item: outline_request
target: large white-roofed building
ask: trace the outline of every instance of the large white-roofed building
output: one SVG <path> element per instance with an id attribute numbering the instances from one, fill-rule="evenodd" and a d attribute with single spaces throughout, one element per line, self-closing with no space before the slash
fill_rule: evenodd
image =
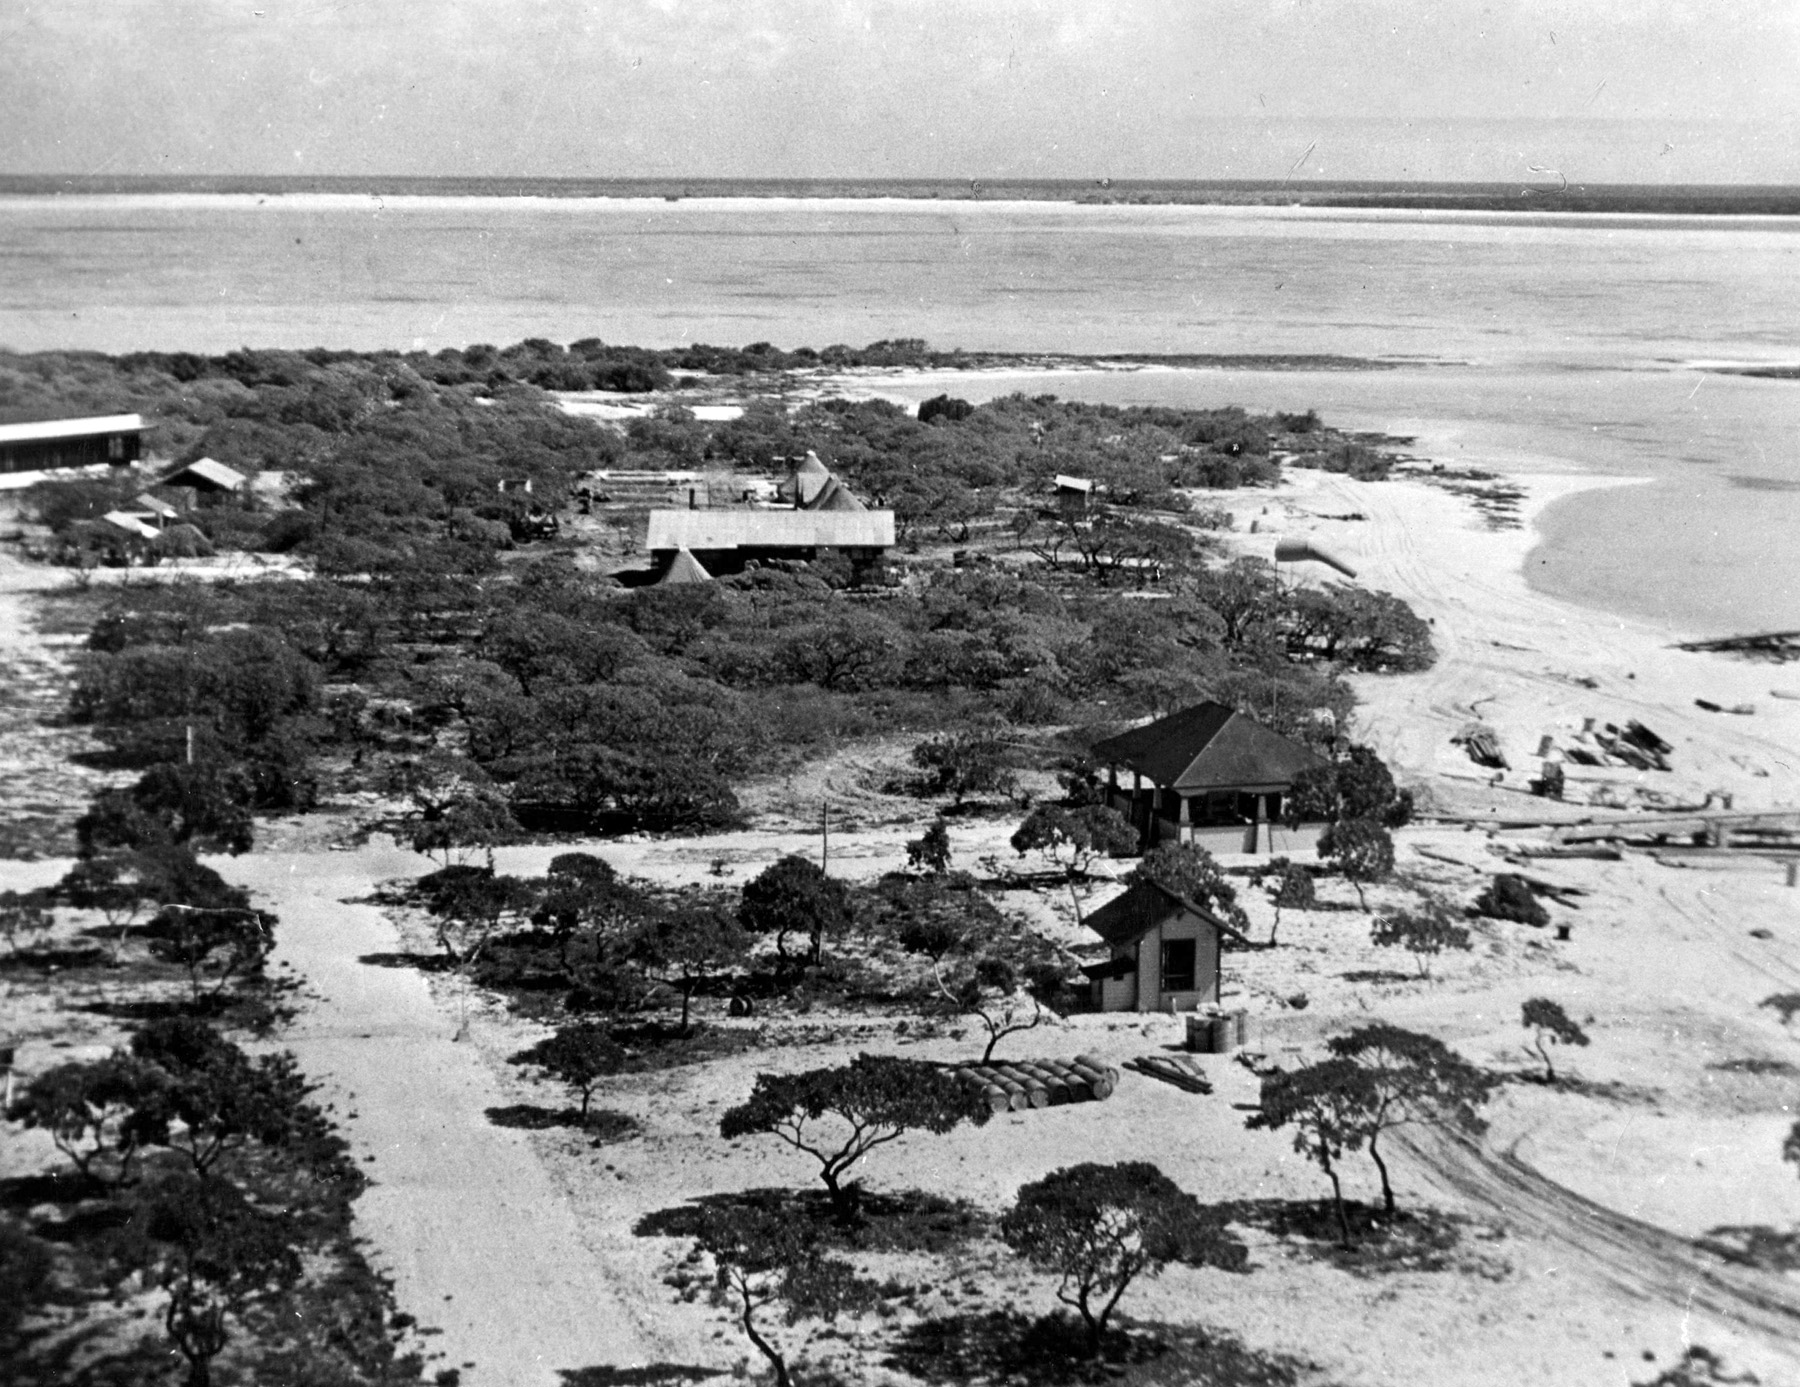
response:
<path id="1" fill-rule="evenodd" d="M 25 472 L 87 467 L 101 464 L 123 466 L 141 457 L 141 435 L 145 427 L 140 414 L 124 414 L 8 424 L 0 425 L 0 472 Z"/>

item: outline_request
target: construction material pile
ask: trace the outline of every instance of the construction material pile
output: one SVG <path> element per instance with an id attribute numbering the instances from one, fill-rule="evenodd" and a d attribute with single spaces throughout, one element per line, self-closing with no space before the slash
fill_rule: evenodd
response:
<path id="1" fill-rule="evenodd" d="M 1089 1100 L 1104 1100 L 1112 1094 L 1120 1078 L 1120 1070 L 1092 1053 L 1069 1060 L 1039 1059 L 1035 1060 L 965 1064 L 954 1068 L 955 1078 L 980 1090 L 991 1112 L 1020 1111 Z"/>
<path id="2" fill-rule="evenodd" d="M 1150 1077 L 1156 1078 L 1189 1092 L 1208 1095 L 1214 1090 L 1211 1081 L 1198 1061 L 1187 1055 L 1162 1054 L 1139 1057 L 1129 1062 L 1129 1067 Z"/>

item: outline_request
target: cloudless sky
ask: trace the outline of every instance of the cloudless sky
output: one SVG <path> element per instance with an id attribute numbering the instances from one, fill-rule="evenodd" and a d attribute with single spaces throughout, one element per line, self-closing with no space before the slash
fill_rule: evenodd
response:
<path id="1" fill-rule="evenodd" d="M 0 173 L 238 173 L 576 176 L 1193 178 L 1526 179 L 1533 164 L 1584 182 L 1800 182 L 1800 0 L 928 0 L 26 0 L 0 2 Z"/>

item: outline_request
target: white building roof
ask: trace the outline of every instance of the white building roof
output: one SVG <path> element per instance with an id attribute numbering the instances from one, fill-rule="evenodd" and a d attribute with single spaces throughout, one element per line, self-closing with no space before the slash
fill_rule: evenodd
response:
<path id="1" fill-rule="evenodd" d="M 235 490 L 242 488 L 247 480 L 246 476 L 232 468 L 209 457 L 184 465 L 164 478 L 164 484 L 177 484 L 174 479 L 189 474 L 198 477 L 224 489 Z"/>
<path id="2" fill-rule="evenodd" d="M 158 538 L 159 532 L 147 523 L 139 514 L 117 511 L 113 511 L 105 514 L 101 519 L 106 523 L 140 538 L 154 539 Z"/>
<path id="3" fill-rule="evenodd" d="M 645 548 L 651 551 L 677 550 L 712 551 L 751 548 L 889 548 L 895 544 L 894 513 L 890 510 L 840 511 L 654 509 L 649 514 Z"/>
<path id="4" fill-rule="evenodd" d="M 109 415 L 4 425 L 0 425 L 0 445 L 28 442 L 89 437 L 143 431 L 144 425 L 140 414 Z"/>
<path id="5" fill-rule="evenodd" d="M 1058 489 L 1085 492 L 1091 492 L 1095 483 L 1090 479 L 1058 474 L 1055 478 L 1055 485 Z"/>

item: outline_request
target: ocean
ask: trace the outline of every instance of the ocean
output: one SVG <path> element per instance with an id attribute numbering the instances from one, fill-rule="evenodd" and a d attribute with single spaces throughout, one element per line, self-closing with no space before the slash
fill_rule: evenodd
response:
<path id="1" fill-rule="evenodd" d="M 1021 388 L 1120 402 L 1318 408 L 1331 422 L 1430 438 L 1435 458 L 1498 468 L 1602 471 L 1648 482 L 1569 497 L 1545 514 L 1526 575 L 1536 587 L 1601 611 L 1650 619 L 1677 636 L 1800 627 L 1800 382 L 1716 373 L 1700 365 L 1800 363 L 1800 218 L 1488 209 L 1155 205 L 928 198 L 573 197 L 250 191 L 0 196 L 0 347 L 221 351 L 241 345 L 420 349 L 537 337 L 649 344 L 773 342 L 783 347 L 921 337 L 937 347 L 1029 352 L 1329 355 L 1370 359 L 1382 369 L 1318 372 L 1215 370 L 1032 375 Z"/>

